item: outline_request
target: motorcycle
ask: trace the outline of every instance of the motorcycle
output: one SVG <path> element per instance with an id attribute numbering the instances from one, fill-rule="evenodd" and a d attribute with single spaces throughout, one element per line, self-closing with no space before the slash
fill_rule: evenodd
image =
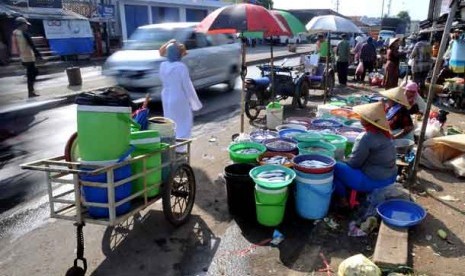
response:
<path id="1" fill-rule="evenodd" d="M 280 65 L 274 65 L 272 69 L 270 65 L 266 64 L 257 66 L 261 73 L 261 77 L 257 78 L 249 78 L 245 79 L 245 88 L 244 93 L 246 93 L 245 100 L 245 114 L 251 121 L 255 120 L 259 115 L 262 110 L 266 109 L 267 104 L 273 101 L 285 100 L 289 97 L 293 97 L 293 106 L 297 106 L 303 108 L 307 105 L 309 96 L 310 82 L 307 76 L 308 74 L 291 66 L 284 66 L 285 61 Z M 272 100 L 271 73 L 274 73 L 274 86 L 275 96 Z"/>

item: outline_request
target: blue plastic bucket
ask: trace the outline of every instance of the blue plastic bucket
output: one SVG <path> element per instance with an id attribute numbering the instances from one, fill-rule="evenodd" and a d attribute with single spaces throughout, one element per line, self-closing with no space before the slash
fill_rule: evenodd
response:
<path id="1" fill-rule="evenodd" d="M 308 219 L 319 219 L 324 218 L 327 214 L 329 207 L 333 190 L 334 190 L 333 183 L 333 172 L 322 174 L 310 174 L 301 172 L 296 170 L 297 175 L 295 179 L 296 186 L 295 199 L 297 213 L 302 217 Z"/>
<path id="2" fill-rule="evenodd" d="M 82 191 L 84 197 L 87 202 L 94 203 L 108 203 L 108 192 L 106 188 L 83 186 Z M 131 182 L 127 182 L 115 188 L 115 202 L 120 201 L 130 196 L 132 188 Z M 122 180 L 131 176 L 131 165 L 126 165 L 114 170 L 114 181 L 116 182 Z M 84 174 L 80 175 L 80 180 L 89 182 L 106 183 L 107 181 L 107 177 L 106 173 L 95 175 L 86 175 Z M 96 218 L 100 218 L 109 217 L 109 212 L 108 208 L 96 207 L 88 207 L 89 215 Z M 116 215 L 118 216 L 130 211 L 131 207 L 131 203 L 129 201 L 117 207 L 116 208 Z M 112 165 L 117 161 L 102 161 L 101 165 Z M 94 170 L 88 168 L 82 167 L 81 170 Z"/>

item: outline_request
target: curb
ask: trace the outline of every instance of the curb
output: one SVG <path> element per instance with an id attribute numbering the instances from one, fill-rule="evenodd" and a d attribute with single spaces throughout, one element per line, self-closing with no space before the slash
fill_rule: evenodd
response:
<path id="1" fill-rule="evenodd" d="M 106 87 L 98 87 L 92 89 L 69 93 L 62 95 L 55 95 L 43 100 L 35 102 L 30 102 L 29 100 L 25 100 L 19 103 L 15 104 L 8 105 L 4 108 L 0 110 L 0 120 L 11 119 L 20 116 L 32 115 L 45 110 L 59 107 L 66 104 L 70 104 L 74 102 L 76 96 L 84 92 L 88 92 L 108 88 Z M 267 58 L 260 58 L 250 61 L 246 61 L 246 65 L 249 66 L 255 65 L 271 60 L 268 56 Z M 297 52 L 276 56 L 273 59 L 291 58 L 299 56 L 305 53 L 302 53 Z"/>

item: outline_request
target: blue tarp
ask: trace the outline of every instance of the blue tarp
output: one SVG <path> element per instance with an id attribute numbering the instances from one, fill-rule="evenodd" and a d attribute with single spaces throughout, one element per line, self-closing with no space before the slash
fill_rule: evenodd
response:
<path id="1" fill-rule="evenodd" d="M 75 38 L 53 39 L 48 39 L 51 50 L 59 55 L 69 55 L 86 54 L 90 54 L 94 52 L 94 38 Z"/>

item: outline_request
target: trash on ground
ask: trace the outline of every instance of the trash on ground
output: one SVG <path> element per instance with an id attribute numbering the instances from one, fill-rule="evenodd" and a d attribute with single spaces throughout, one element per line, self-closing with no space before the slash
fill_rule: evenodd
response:
<path id="1" fill-rule="evenodd" d="M 357 275 L 372 276 L 378 276 L 382 275 L 380 268 L 362 254 L 358 254 L 345 259 L 339 266 L 337 276 L 353 276 Z"/>
<path id="2" fill-rule="evenodd" d="M 355 237 L 360 237 L 367 236 L 367 233 L 366 233 L 360 229 L 357 225 L 355 221 L 351 221 L 349 224 L 349 229 L 348 236 Z"/>
<path id="3" fill-rule="evenodd" d="M 447 238 L 447 232 L 443 231 L 445 230 L 439 229 L 437 232 L 438 235 L 441 239 L 446 240 Z"/>
<path id="4" fill-rule="evenodd" d="M 456 202 L 458 201 L 461 200 L 450 195 L 445 195 L 447 196 L 441 196 L 438 198 L 445 201 Z"/>
<path id="5" fill-rule="evenodd" d="M 360 226 L 360 230 L 361 230 L 366 233 L 370 233 L 374 231 L 378 226 L 378 222 L 376 217 L 372 216 L 369 216 Z"/>
<path id="6" fill-rule="evenodd" d="M 209 139 L 209 142 L 216 142 L 217 140 L 217 138 L 213 136 Z"/>
<path id="7" fill-rule="evenodd" d="M 426 235 L 425 238 L 428 242 L 429 241 L 432 239 L 432 235 Z"/>
<path id="8" fill-rule="evenodd" d="M 284 235 L 279 231 L 275 229 L 273 233 L 271 242 L 270 243 L 275 246 L 278 246 L 284 239 Z"/>
<path id="9" fill-rule="evenodd" d="M 333 230 L 337 230 L 338 229 L 340 225 L 332 218 L 325 217 L 324 220 L 324 221 L 329 228 Z"/>

